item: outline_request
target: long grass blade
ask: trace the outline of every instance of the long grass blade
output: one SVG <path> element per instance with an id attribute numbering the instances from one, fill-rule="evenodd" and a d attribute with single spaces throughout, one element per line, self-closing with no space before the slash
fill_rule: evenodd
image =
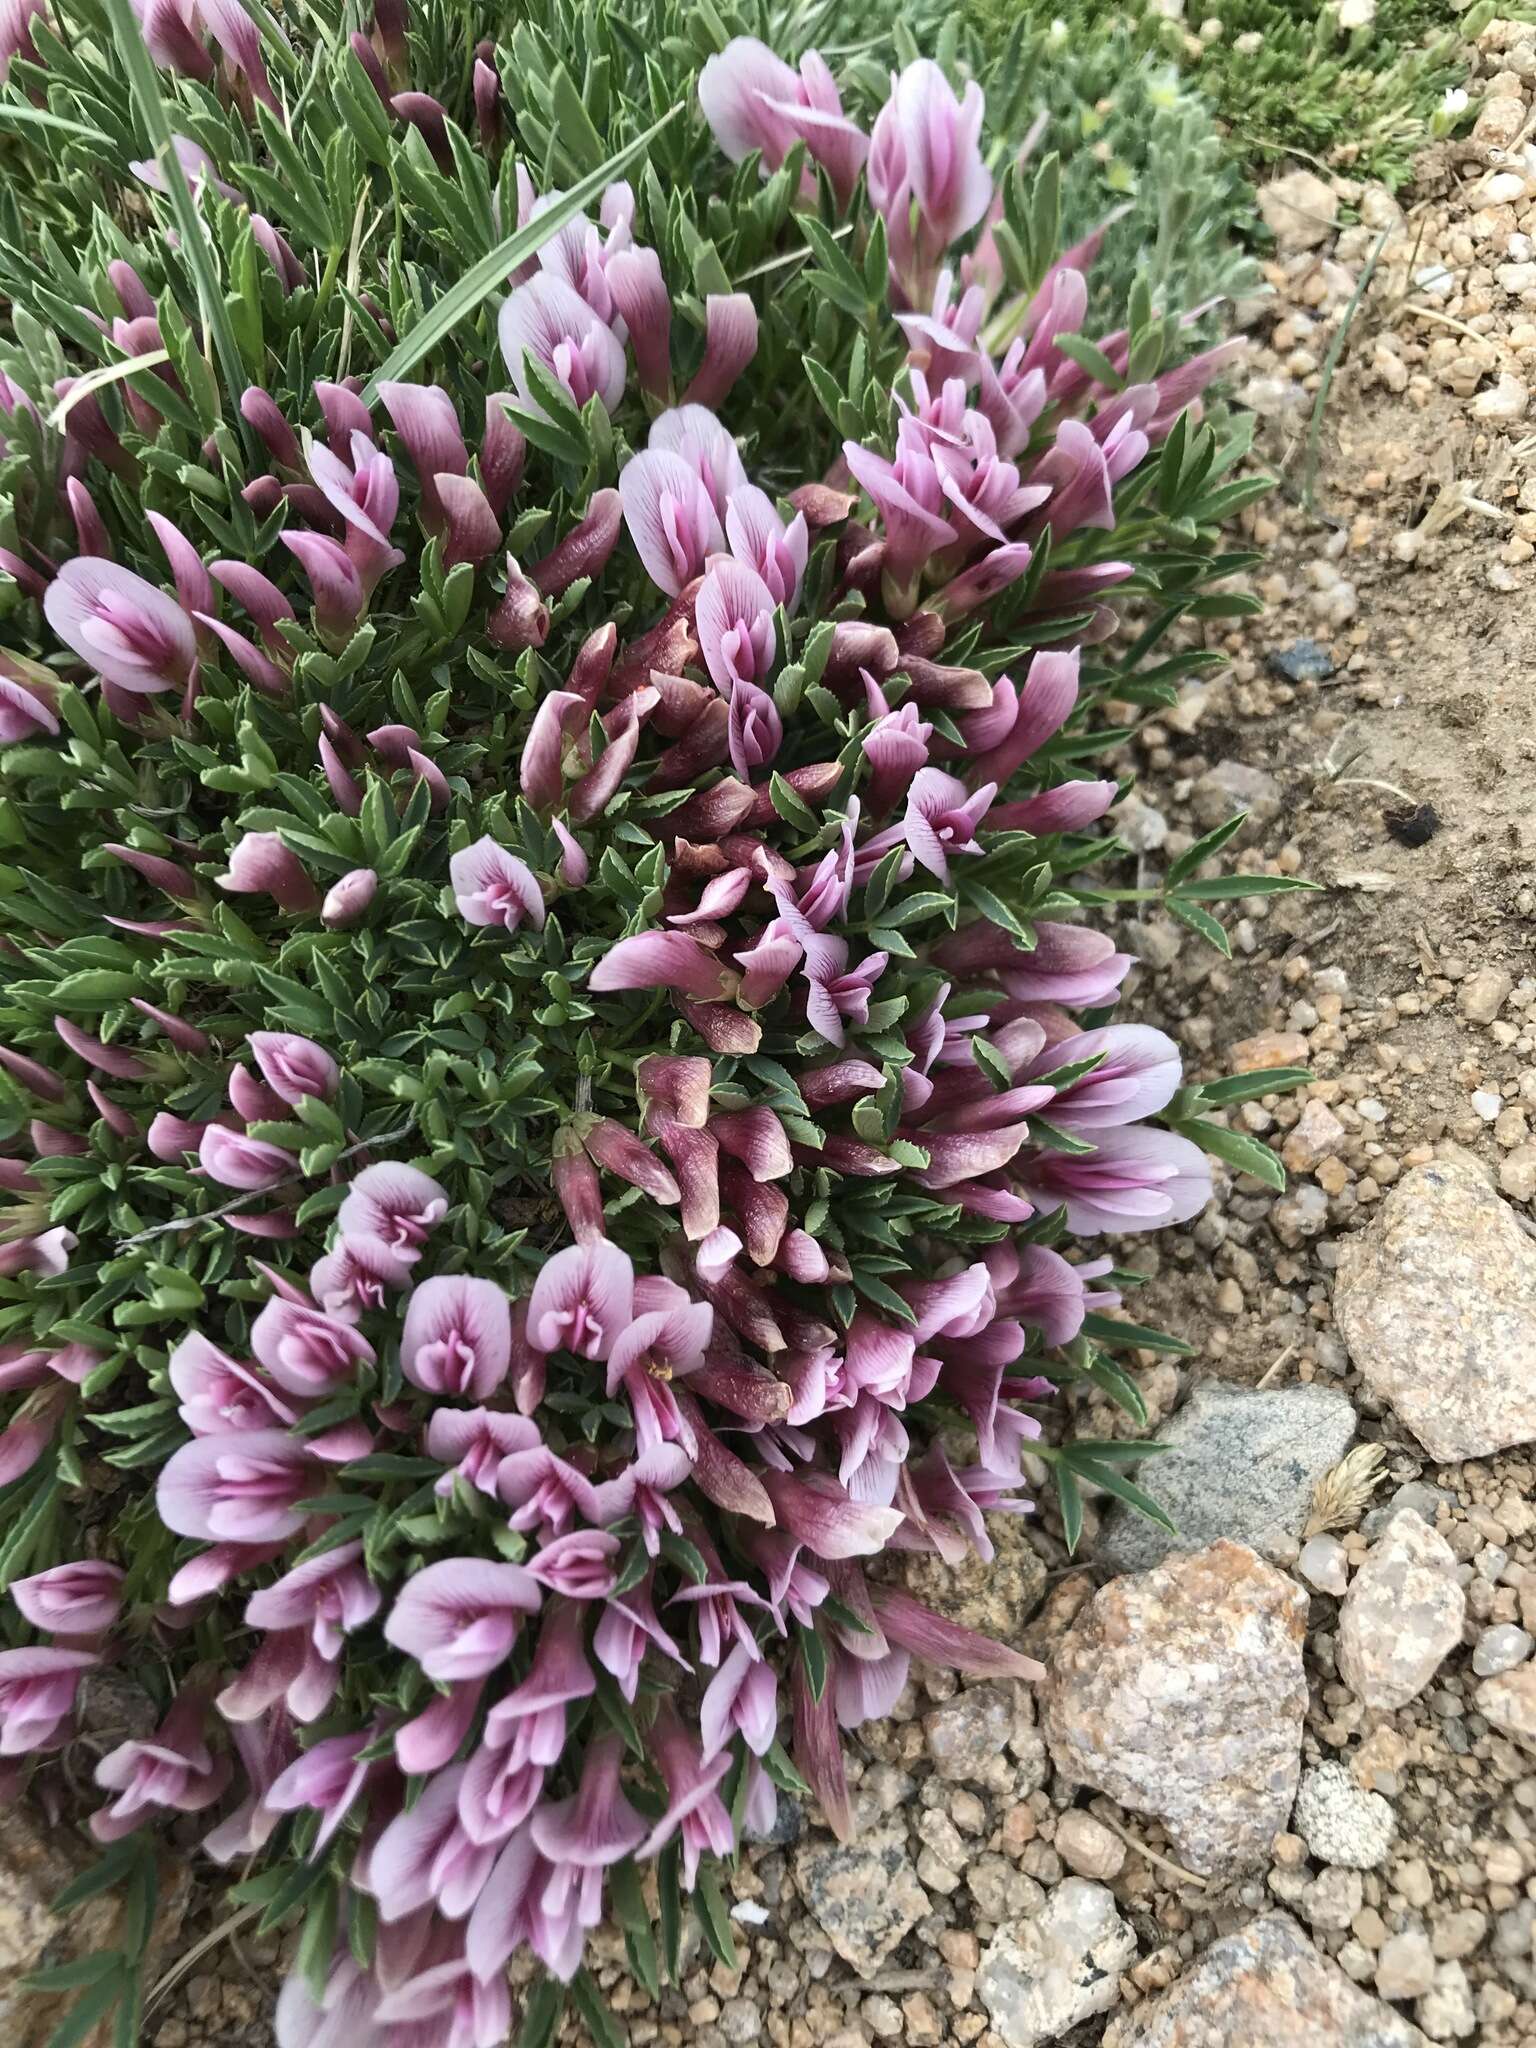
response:
<path id="1" fill-rule="evenodd" d="M 62 428 L 70 412 L 76 404 L 116 381 L 131 377 L 135 372 L 153 369 L 170 361 L 169 352 L 162 348 L 106 364 L 72 381 L 70 389 L 50 413 L 48 424 L 56 430 Z"/>
<path id="2" fill-rule="evenodd" d="M 158 75 L 129 0 L 102 0 L 128 79 L 132 98 L 152 156 L 162 169 L 181 239 L 181 250 L 192 272 L 205 325 L 211 335 L 223 378 L 227 406 L 235 407 L 248 379 L 212 262 L 204 224 L 186 176 L 175 153 L 171 121 L 159 88 Z"/>
<path id="3" fill-rule="evenodd" d="M 12 122 L 33 123 L 44 126 L 111 147 L 111 139 L 94 127 L 42 109 L 23 104 L 0 103 L 0 128 Z"/>
<path id="4" fill-rule="evenodd" d="M 510 272 L 522 264 L 605 188 L 682 110 L 686 102 L 680 101 L 650 127 L 563 194 L 559 201 L 549 206 L 474 265 L 424 314 L 370 379 L 361 395 L 365 405 L 374 403 L 381 383 L 401 380 L 497 287 L 504 286 Z"/>

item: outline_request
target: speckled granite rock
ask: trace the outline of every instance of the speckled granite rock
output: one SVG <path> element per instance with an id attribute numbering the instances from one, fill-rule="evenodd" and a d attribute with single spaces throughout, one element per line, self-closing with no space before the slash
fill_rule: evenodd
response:
<path id="1" fill-rule="evenodd" d="M 1155 1497 L 1177 1527 L 1173 1536 L 1134 1510 L 1116 1503 L 1107 1515 L 1098 1547 L 1098 1559 L 1118 1571 L 1147 1569 L 1175 1551 L 1195 1551 L 1223 1536 L 1269 1556 L 1299 1536 L 1308 1515 L 1315 1482 L 1343 1456 L 1355 1436 L 1356 1418 L 1352 1403 L 1341 1391 L 1304 1385 L 1268 1393 L 1206 1382 L 1158 1433 L 1173 1448 L 1146 1462 L 1137 1481 Z"/>
<path id="2" fill-rule="evenodd" d="M 837 1953 L 862 1977 L 871 1977 L 930 1907 L 907 1854 L 904 1830 L 870 1835 L 849 1844 L 819 1843 L 802 1848 L 795 1857 L 795 1874 L 805 1905 Z"/>
<path id="3" fill-rule="evenodd" d="M 1467 1600 L 1457 1576 L 1457 1561 L 1448 1543 L 1417 1514 L 1406 1509 L 1396 1514 L 1377 1538 L 1351 1583 L 1339 1611 L 1338 1673 L 1363 1704 L 1373 1709 L 1397 1709 L 1407 1704 L 1429 1684 L 1444 1657 L 1460 1642 Z"/>
<path id="4" fill-rule="evenodd" d="M 1333 1314 L 1354 1362 L 1373 1393 L 1388 1403 L 1436 1461 L 1453 1463 L 1536 1439 L 1536 1246 L 1475 1165 L 1442 1161 L 1412 1170 L 1394 1188 L 1364 1231 L 1340 1241 Z"/>
<path id="5" fill-rule="evenodd" d="M 1043 1692 L 1043 1726 L 1053 1758 L 1064 1775 L 1162 1819 L 1184 1860 L 1201 1875 L 1229 1874 L 1259 1866 L 1290 1814 L 1299 1776 L 1301 1731 L 1307 1698 L 1301 1648 L 1308 1607 L 1304 1591 L 1244 1546 L 1222 1541 L 1198 1553 L 1173 1557 L 1154 1571 L 1113 1580 L 1083 1610 L 1059 1648 Z"/>
<path id="6" fill-rule="evenodd" d="M 1031 2048 L 1054 2041 L 1081 2021 L 1112 2009 L 1120 2000 L 1118 1974 L 1137 1954 L 1134 1930 L 1119 1916 L 1113 1894 L 1102 1886 L 1073 1875 L 1052 1890 L 1040 1914 L 999 1930 L 983 1955 L 977 1979 L 977 1992 L 1006 2048 Z"/>
<path id="7" fill-rule="evenodd" d="M 120 1944 L 122 1902 L 112 1895 L 97 1896 L 63 1919 L 53 1914 L 51 1901 L 98 1858 L 100 1851 L 67 1827 L 45 1826 L 24 1802 L 6 1806 L 0 1829 L 0 2048 L 41 2048 L 61 2022 L 65 2001 L 41 1998 L 18 1988 L 24 1974 Z M 162 1858 L 159 1899 L 149 1971 L 180 1928 L 190 1889 L 190 1869 L 185 1859 Z M 82 2037 L 82 2048 L 104 2048 L 111 2029 L 103 2027 Z"/>
<path id="8" fill-rule="evenodd" d="M 996 1551 L 993 1560 L 985 1561 L 969 1551 L 958 1564 L 949 1565 L 935 1553 L 914 1552 L 900 1559 L 900 1579 L 912 1595 L 948 1618 L 1014 1647 L 1046 1591 L 1047 1565 L 1034 1549 L 1019 1517 L 996 1513 L 987 1518 L 987 1531 Z"/>
<path id="9" fill-rule="evenodd" d="M 1212 1945 L 1166 1992 L 1141 2007 L 1118 2034 L 1116 2048 L 1430 2048 L 1424 2035 L 1391 2007 L 1357 1988 L 1334 1964 L 1320 1955 L 1290 1917 L 1271 1913 Z"/>
<path id="10" fill-rule="evenodd" d="M 1499 1732 L 1508 1736 L 1529 1750 L 1536 1751 L 1536 1664 L 1526 1664 L 1513 1671 L 1490 1678 L 1477 1687 L 1474 1708 Z"/>

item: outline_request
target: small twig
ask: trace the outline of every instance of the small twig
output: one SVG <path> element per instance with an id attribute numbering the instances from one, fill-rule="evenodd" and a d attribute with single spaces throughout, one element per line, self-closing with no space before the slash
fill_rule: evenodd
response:
<path id="1" fill-rule="evenodd" d="M 742 273 L 735 281 L 738 288 L 749 281 L 768 275 L 781 269 L 810 259 L 815 253 L 808 242 L 803 249 L 793 250 L 769 260 Z M 840 241 L 852 232 L 852 222 L 830 232 L 833 241 Z"/>
<path id="2" fill-rule="evenodd" d="M 353 339 L 354 310 L 352 302 L 359 290 L 361 253 L 386 216 L 383 208 L 378 209 L 364 232 L 363 221 L 369 194 L 365 191 L 359 202 L 348 250 L 345 280 L 345 288 L 349 295 L 344 312 L 338 359 L 337 382 L 346 376 Z"/>
<path id="3" fill-rule="evenodd" d="M 114 1251 L 121 1253 L 167 1233 L 191 1230 L 202 1224 L 242 1210 L 255 1194 L 269 1198 L 280 1188 L 306 1178 L 299 1172 L 260 1190 L 247 1191 L 215 1209 L 195 1216 L 176 1219 L 149 1228 L 117 1244 Z M 341 1152 L 333 1164 L 338 1165 L 360 1153 L 395 1141 L 410 1134 L 414 1127 L 413 1118 L 396 1129 L 361 1140 Z"/>
<path id="4" fill-rule="evenodd" d="M 1347 776 L 1336 778 L 1333 783 L 1334 788 L 1361 787 L 1377 789 L 1392 796 L 1407 805 L 1413 805 L 1416 800 L 1399 786 L 1378 778 Z"/>
<path id="5" fill-rule="evenodd" d="M 140 354 L 129 356 L 98 367 L 73 380 L 69 390 L 48 416 L 47 425 L 56 430 L 62 428 L 69 414 L 76 404 L 115 382 L 131 376 L 137 371 L 154 369 L 170 361 L 169 352 L 162 347 Z"/>
<path id="6" fill-rule="evenodd" d="M 176 1960 L 151 1989 L 145 2003 L 146 2016 L 195 1966 L 210 1951 L 261 1914 L 263 1906 L 258 1903 L 243 1907 L 213 1929 Z"/>
<path id="7" fill-rule="evenodd" d="M 1297 1340 L 1293 1340 L 1280 1353 L 1256 1384 L 1256 1390 L 1262 1390 L 1270 1384 L 1298 1347 Z"/>
<path id="8" fill-rule="evenodd" d="M 1191 1884 L 1202 1890 L 1208 1888 L 1209 1881 L 1188 1870 L 1150 1848 L 1120 1823 L 1106 1815 L 1096 1815 L 1130 1847 L 1148 1861 L 1181 1882 Z"/>
<path id="9" fill-rule="evenodd" d="M 1485 342 L 1489 338 L 1454 318 L 1434 308 L 1408 302 L 1403 309 L 1420 317 L 1442 325 L 1476 342 Z"/>

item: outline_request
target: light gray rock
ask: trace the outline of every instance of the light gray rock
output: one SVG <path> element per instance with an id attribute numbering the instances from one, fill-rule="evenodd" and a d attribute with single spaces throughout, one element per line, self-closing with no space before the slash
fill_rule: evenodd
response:
<path id="1" fill-rule="evenodd" d="M 1064 1776 L 1163 1820 L 1182 1860 L 1201 1875 L 1224 1875 L 1260 1866 L 1291 1811 L 1298 1779 L 1301 1730 L 1307 1699 L 1301 1652 L 1308 1602 L 1302 1589 L 1243 1546 L 1223 1541 L 1192 1555 L 1175 1555 L 1151 1572 L 1114 1579 L 1082 1610 L 1055 1652 L 1042 1696 L 1042 1723 L 1052 1757 Z"/>
<path id="2" fill-rule="evenodd" d="M 1163 813 L 1133 794 L 1125 798 L 1114 810 L 1112 823 L 1117 835 L 1132 852 L 1143 853 L 1158 851 L 1165 844 L 1169 829 L 1167 820 Z"/>
<path id="3" fill-rule="evenodd" d="M 1258 204 L 1262 218 L 1274 237 L 1279 254 L 1286 255 L 1313 248 L 1329 240 L 1337 220 L 1340 200 L 1329 184 L 1315 173 L 1299 168 L 1267 181 L 1258 191 Z"/>
<path id="4" fill-rule="evenodd" d="M 1476 2034 L 1478 2024 L 1467 1973 L 1458 1961 L 1440 1963 L 1436 1968 L 1434 1988 L 1416 2002 L 1415 2014 L 1425 2032 L 1436 2042 L 1450 2042 L 1468 2039 Z"/>
<path id="5" fill-rule="evenodd" d="M 1126 1861 L 1127 1849 L 1122 1838 L 1088 1811 L 1074 1807 L 1059 1817 L 1054 1843 L 1057 1853 L 1072 1871 L 1086 1878 L 1109 1881 L 1119 1875 Z"/>
<path id="6" fill-rule="evenodd" d="M 1471 1163 L 1447 1160 L 1411 1170 L 1392 1190 L 1365 1230 L 1340 1242 L 1333 1311 L 1350 1356 L 1373 1394 L 1388 1403 L 1438 1463 L 1481 1457 L 1536 1438 L 1536 1244 L 1523 1232 L 1512 1210 Z"/>
<path id="7" fill-rule="evenodd" d="M 922 1722 L 927 1750 L 940 1777 L 955 1783 L 980 1779 L 994 1759 L 1002 1754 L 1014 1733 L 1016 1713 L 1013 1697 L 1006 1686 L 991 1684 L 970 1687 L 928 1713 Z"/>
<path id="8" fill-rule="evenodd" d="M 1191 789 L 1189 801 L 1196 823 L 1206 830 L 1226 821 L 1236 810 L 1243 810 L 1251 820 L 1249 831 L 1277 819 L 1283 806 L 1282 788 L 1275 776 L 1265 769 L 1235 760 L 1222 760 L 1197 779 Z"/>
<path id="9" fill-rule="evenodd" d="M 1446 1655 L 1460 1642 L 1467 1597 L 1456 1576 L 1456 1559 L 1448 1543 L 1415 1513 L 1402 1510 L 1387 1524 L 1354 1577 L 1339 1610 L 1338 1667 L 1343 1680 L 1367 1708 L 1399 1709 L 1425 1689 Z"/>
<path id="10" fill-rule="evenodd" d="M 1489 965 L 1478 970 L 1462 982 L 1458 991 L 1458 1001 L 1462 1014 L 1471 1022 L 1482 1025 L 1492 1024 L 1515 986 L 1513 975 L 1505 968 Z M 1528 395 L 1522 385 L 1518 417 L 1524 410 Z M 1502 416 L 1485 412 L 1480 416 L 1489 417 Z M 1484 393 L 1480 397 L 1485 400 L 1494 394 Z"/>
<path id="11" fill-rule="evenodd" d="M 1384 1998 L 1410 1999 L 1422 1996 L 1433 1988 L 1436 1964 L 1429 1936 L 1422 1927 L 1410 1927 L 1390 1936 L 1379 1952 L 1375 1976 L 1376 1987 Z"/>
<path id="12" fill-rule="evenodd" d="M 1179 1532 L 1173 1537 L 1130 1508 L 1116 1502 L 1106 1517 L 1099 1546 L 1100 1559 L 1118 1571 L 1147 1569 L 1175 1550 L 1194 1551 L 1223 1536 L 1269 1556 L 1294 1554 L 1294 1542 L 1305 1524 L 1315 1483 L 1348 1449 L 1357 1427 L 1353 1405 L 1344 1393 L 1315 1385 L 1261 1392 L 1208 1382 L 1199 1387 L 1159 1435 L 1174 1448 L 1144 1463 L 1137 1480 L 1165 1509 Z"/>
<path id="13" fill-rule="evenodd" d="M 982 1955 L 976 1988 L 996 2031 L 1009 2048 L 1035 2048 L 1035 2044 L 1054 2042 L 1077 2023 L 1110 2010 L 1119 2000 L 1118 1976 L 1138 1952 L 1135 1934 L 1118 1913 L 1113 1895 L 1104 1887 L 1074 1875 L 1054 1888 L 1039 1916 L 1000 1929 Z"/>
<path id="14" fill-rule="evenodd" d="M 1477 1688 L 1474 1698 L 1475 1709 L 1496 1729 L 1528 1749 L 1536 1751 L 1536 1664 L 1526 1663 L 1515 1669 L 1487 1679 Z"/>
<path id="15" fill-rule="evenodd" d="M 1318 1590 L 1337 1597 L 1347 1590 L 1349 1574 L 1348 1552 L 1337 1537 L 1326 1532 L 1312 1536 L 1303 1546 L 1297 1560 L 1297 1570 L 1308 1583 Z"/>
<path id="16" fill-rule="evenodd" d="M 1369 1543 L 1373 1542 L 1398 1512 L 1406 1510 L 1416 1513 L 1431 1527 L 1435 1527 L 1442 1507 L 1454 1509 L 1455 1495 L 1422 1480 L 1412 1480 L 1398 1488 L 1388 1500 L 1365 1515 L 1359 1528 Z"/>
<path id="17" fill-rule="evenodd" d="M 756 2003 L 752 1999 L 738 1997 L 726 2000 L 721 2009 L 719 2026 L 727 2041 L 741 2048 L 759 2039 L 762 2028 L 762 2016 Z"/>
<path id="18" fill-rule="evenodd" d="M 839 1956 L 863 1978 L 871 1978 L 930 1906 L 906 1853 L 904 1829 L 892 1829 L 849 1844 L 817 1843 L 800 1848 L 795 1858 L 795 1876 L 807 1908 Z"/>
<path id="19" fill-rule="evenodd" d="M 1359 1870 L 1331 1865 L 1302 1887 L 1299 1904 L 1302 1917 L 1315 1929 L 1334 1932 L 1346 1931 L 1363 1906 L 1363 1880 Z"/>
<path id="20" fill-rule="evenodd" d="M 1324 1863 L 1364 1870 L 1376 1868 L 1384 1861 L 1395 1834 L 1396 1820 L 1389 1802 L 1378 1793 L 1361 1789 L 1346 1766 L 1329 1762 L 1310 1769 L 1302 1777 L 1293 1815 L 1293 1830 L 1304 1838 L 1312 1855 Z"/>
<path id="21" fill-rule="evenodd" d="M 1279 1913 L 1266 1915 L 1212 1945 L 1166 1992 L 1139 2007 L 1121 2048 L 1428 2048 L 1423 2034 L 1402 2016 L 1350 1982 L 1339 1968 L 1319 1954 L 1293 1919 Z"/>
<path id="22" fill-rule="evenodd" d="M 1473 1649 L 1472 1667 L 1475 1675 L 1485 1677 L 1500 1675 L 1514 1669 L 1529 1658 L 1536 1647 L 1536 1638 L 1523 1628 L 1511 1623 L 1488 1626 L 1480 1632 Z"/>

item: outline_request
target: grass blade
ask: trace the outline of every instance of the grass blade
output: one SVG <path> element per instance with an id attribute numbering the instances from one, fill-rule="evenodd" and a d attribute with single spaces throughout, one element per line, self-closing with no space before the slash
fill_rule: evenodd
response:
<path id="1" fill-rule="evenodd" d="M 190 186 L 174 150 L 172 124 L 161 94 L 156 70 L 129 0 L 102 0 L 128 79 L 130 93 L 152 157 L 162 169 L 181 238 L 182 251 L 193 275 L 205 325 L 211 335 L 224 382 L 226 405 L 235 408 L 248 380 L 212 262 L 205 227 Z"/>
<path id="2" fill-rule="evenodd" d="M 110 148 L 112 140 L 96 128 L 30 105 L 5 103 L 0 105 L 0 127 L 12 122 L 34 123 L 65 132 Z"/>
<path id="3" fill-rule="evenodd" d="M 684 108 L 681 100 L 650 127 L 564 193 L 562 197 L 476 263 L 422 317 L 369 380 L 361 395 L 364 405 L 372 405 L 383 382 L 401 380 L 451 332 L 453 328 L 499 286 L 504 286 L 510 272 L 531 256 L 606 187 Z M 127 7 L 127 0 L 112 0 L 112 4 Z"/>
<path id="4" fill-rule="evenodd" d="M 48 424 L 55 429 L 61 429 L 74 405 L 114 382 L 132 376 L 135 372 L 154 369 L 170 360 L 169 352 L 163 348 L 103 365 L 72 381 L 71 387 L 49 415 Z"/>

